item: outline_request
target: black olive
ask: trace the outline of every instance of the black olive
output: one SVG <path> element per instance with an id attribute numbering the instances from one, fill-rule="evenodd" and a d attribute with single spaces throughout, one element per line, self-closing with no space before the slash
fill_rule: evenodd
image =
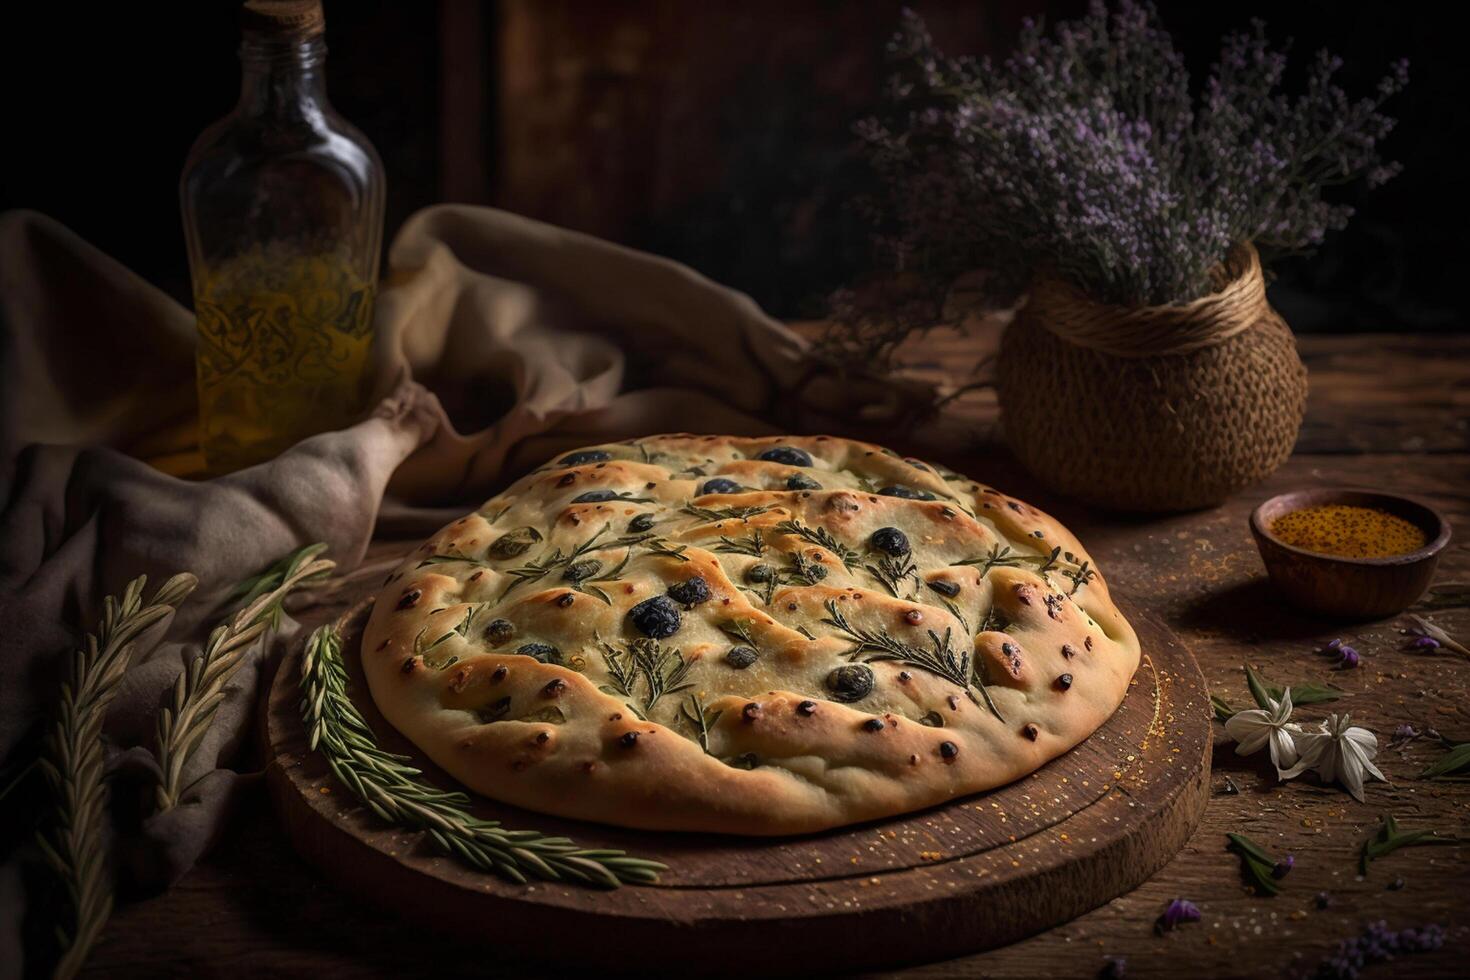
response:
<path id="1" fill-rule="evenodd" d="M 900 529 L 893 527 L 884 527 L 874 531 L 870 539 L 870 543 L 873 548 L 895 557 L 905 556 L 911 553 L 911 547 L 907 537 Z"/>
<path id="2" fill-rule="evenodd" d="M 560 596 L 556 601 L 558 606 L 562 608 L 567 608 L 574 604 L 575 600 L 574 596 L 570 591 Z"/>
<path id="3" fill-rule="evenodd" d="M 566 682 L 558 677 L 549 682 L 543 687 L 542 692 L 543 696 L 548 697 L 555 697 L 561 694 L 565 690 Z"/>
<path id="4" fill-rule="evenodd" d="M 759 658 L 758 651 L 751 647 L 743 645 L 738 645 L 730 649 L 725 656 L 726 663 L 733 668 L 743 670 L 755 664 Z"/>
<path id="5" fill-rule="evenodd" d="M 938 580 L 927 583 L 929 588 L 936 592 L 949 598 L 953 598 L 958 595 L 961 590 L 961 586 L 957 583 L 945 580 Z"/>
<path id="6" fill-rule="evenodd" d="M 638 732 L 634 731 L 630 731 L 623 734 L 620 738 L 620 744 L 625 748 L 633 748 L 636 744 L 639 737 Z"/>
<path id="7" fill-rule="evenodd" d="M 492 557 L 501 559 L 515 557 L 524 553 L 543 538 L 535 528 L 527 526 L 515 529 L 506 533 L 496 540 L 488 549 L 489 553 Z"/>
<path id="8" fill-rule="evenodd" d="M 696 576 L 670 587 L 667 592 L 670 597 L 681 604 L 690 607 L 706 602 L 711 598 L 711 593 L 704 579 Z"/>
<path id="9" fill-rule="evenodd" d="M 420 589 L 413 589 L 403 594 L 398 602 L 396 606 L 396 610 L 404 610 L 413 607 L 423 595 Z"/>
<path id="10" fill-rule="evenodd" d="M 557 465 L 566 466 L 577 466 L 591 463 L 608 461 L 612 458 L 611 454 L 602 450 L 584 450 L 569 454 L 560 459 Z"/>
<path id="11" fill-rule="evenodd" d="M 1033 723 L 1029 723 L 1023 728 L 1023 732 L 1028 739 L 1035 742 L 1039 736 L 1039 727 Z"/>
<path id="12" fill-rule="evenodd" d="M 1077 656 L 1077 651 L 1071 644 L 1063 644 L 1061 651 L 1065 658 L 1072 659 Z"/>
<path id="13" fill-rule="evenodd" d="M 865 721 L 862 726 L 866 731 L 873 732 L 877 732 L 883 730 L 885 724 L 883 720 L 879 718 L 872 718 Z"/>
<path id="14" fill-rule="evenodd" d="M 761 709 L 761 704 L 758 702 L 749 702 L 743 707 L 742 712 L 743 719 L 747 722 L 752 722 L 759 716 Z"/>
<path id="15" fill-rule="evenodd" d="M 942 716 L 936 711 L 931 710 L 920 719 L 921 724 L 931 727 L 944 727 L 944 721 Z"/>
<path id="16" fill-rule="evenodd" d="M 562 655 L 558 648 L 548 644 L 539 642 L 529 642 L 517 648 L 516 653 L 522 655 L 529 656 L 543 663 L 559 665 L 563 664 Z"/>
<path id="17" fill-rule="evenodd" d="M 720 476 L 706 481 L 699 490 L 700 495 L 715 494 L 730 494 L 742 492 L 745 488 L 735 481 Z"/>
<path id="18" fill-rule="evenodd" d="M 515 625 L 508 620 L 501 618 L 492 621 L 485 627 L 485 637 L 490 644 L 496 646 L 502 645 L 510 640 L 514 635 L 516 631 Z"/>
<path id="19" fill-rule="evenodd" d="M 899 485 L 891 485 L 882 488 L 878 491 L 879 495 L 908 499 L 929 501 L 937 498 L 930 492 Z"/>
<path id="20" fill-rule="evenodd" d="M 656 520 L 655 515 L 650 513 L 644 513 L 636 516 L 628 523 L 628 531 L 635 533 L 639 533 L 647 531 L 652 527 Z"/>
<path id="21" fill-rule="evenodd" d="M 662 639 L 674 635 L 681 627 L 681 618 L 678 608 L 668 596 L 654 596 L 639 603 L 630 610 L 629 615 L 634 626 L 646 636 L 656 639 Z"/>
<path id="22" fill-rule="evenodd" d="M 813 465 L 812 457 L 806 451 L 793 447 L 775 447 L 760 454 L 758 458 L 763 461 L 767 461 L 791 466 L 808 467 Z"/>
<path id="23" fill-rule="evenodd" d="M 602 564 L 599 560 L 587 559 L 569 564 L 561 576 L 562 580 L 572 582 L 580 582 L 590 577 L 601 570 Z"/>
<path id="24" fill-rule="evenodd" d="M 798 704 L 796 709 L 798 713 L 804 716 L 810 716 L 815 714 L 817 709 L 816 702 L 809 700 L 804 700 Z"/>
<path id="25" fill-rule="evenodd" d="M 1063 673 L 1058 677 L 1057 682 L 1059 688 L 1064 691 L 1068 690 L 1072 686 L 1073 680 L 1073 676 L 1069 673 Z"/>
<path id="26" fill-rule="evenodd" d="M 775 574 L 775 570 L 772 566 L 762 563 L 758 563 L 747 570 L 745 574 L 745 579 L 750 582 L 761 583 L 767 582 L 771 580 Z"/>
<path id="27" fill-rule="evenodd" d="M 572 499 L 571 504 L 580 504 L 602 502 L 618 499 L 618 495 L 615 491 L 603 489 L 585 492 Z"/>
<path id="28" fill-rule="evenodd" d="M 959 754 L 959 747 L 954 743 L 950 741 L 945 741 L 940 744 L 939 749 L 941 756 L 947 761 L 952 760 Z"/>
<path id="29" fill-rule="evenodd" d="M 790 491 L 809 491 L 824 489 L 818 481 L 803 473 L 796 473 L 787 478 L 785 486 Z"/>
<path id="30" fill-rule="evenodd" d="M 869 695 L 873 690 L 875 679 L 872 669 L 864 664 L 847 664 L 833 669 L 826 678 L 826 685 L 838 702 L 848 703 L 858 701 Z"/>

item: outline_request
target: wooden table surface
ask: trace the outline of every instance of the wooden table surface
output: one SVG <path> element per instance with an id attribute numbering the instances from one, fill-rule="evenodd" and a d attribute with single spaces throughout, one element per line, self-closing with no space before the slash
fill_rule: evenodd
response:
<path id="1" fill-rule="evenodd" d="M 1236 704 L 1248 703 L 1242 664 L 1247 662 L 1275 683 L 1331 682 L 1348 692 L 1341 701 L 1297 710 L 1296 720 L 1319 720 L 1330 709 L 1345 712 L 1380 736 L 1379 766 L 1393 781 L 1369 785 L 1366 804 L 1305 778 L 1278 785 L 1264 755 L 1240 759 L 1221 732 L 1214 756 L 1214 793 L 1201 826 L 1183 851 L 1148 883 L 1064 926 L 990 953 L 914 967 L 915 976 L 1091 977 L 1112 957 L 1125 957 L 1128 976 L 1295 977 L 1309 974 L 1338 941 L 1381 918 L 1394 929 L 1434 922 L 1450 928 L 1445 949 L 1367 968 L 1366 977 L 1462 975 L 1470 928 L 1470 845 L 1406 848 L 1374 863 L 1366 877 L 1358 875 L 1357 851 L 1385 814 L 1406 826 L 1470 838 L 1470 785 L 1413 778 L 1441 749 L 1426 738 L 1389 748 L 1396 725 L 1434 728 L 1454 741 L 1470 740 L 1470 660 L 1406 652 L 1397 620 L 1341 626 L 1309 619 L 1279 604 L 1267 584 L 1245 522 L 1252 507 L 1272 494 L 1299 487 L 1347 485 L 1409 493 L 1429 501 L 1449 517 L 1457 535 L 1440 561 L 1439 583 L 1470 581 L 1470 336 L 1359 335 L 1298 338 L 1312 380 L 1308 411 L 1295 456 L 1271 479 L 1213 510 L 1159 518 L 1122 517 L 1089 511 L 1043 491 L 996 445 L 994 397 L 980 392 L 958 401 L 919 441 L 930 455 L 1052 512 L 1084 541 L 1114 588 L 1138 597 L 1190 644 L 1214 691 Z M 424 936 L 352 896 L 336 893 L 290 850 L 258 785 L 209 857 L 164 896 L 121 904 L 86 968 L 90 975 L 289 975 L 341 976 L 556 973 L 554 963 L 516 967 L 471 937 Z M 1297 861 L 1278 898 L 1257 897 L 1244 888 L 1237 859 L 1223 849 L 1233 830 Z M 937 334 L 907 353 L 920 370 L 948 374 L 975 362 L 975 340 Z M 1176 896 L 1196 902 L 1204 917 L 1163 937 L 1152 923 Z M 1314 650 L 1339 635 L 1363 654 L 1359 670 L 1334 672 Z M 772 951 L 772 963 L 819 973 L 821 949 Z M 1470 638 L 1470 608 L 1437 609 L 1432 618 L 1464 642 Z M 363 580 L 403 551 L 404 542 L 380 542 L 373 547 Z M 577 940 L 547 925 L 547 949 Z M 645 963 L 608 967 L 655 973 L 656 949 Z"/>

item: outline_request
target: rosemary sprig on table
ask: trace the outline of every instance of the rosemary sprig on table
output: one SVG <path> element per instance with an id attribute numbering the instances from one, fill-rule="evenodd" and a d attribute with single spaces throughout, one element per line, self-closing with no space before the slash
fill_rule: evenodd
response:
<path id="1" fill-rule="evenodd" d="M 1264 896 L 1274 896 L 1280 892 L 1279 880 L 1275 872 L 1280 863 L 1258 844 L 1244 835 L 1236 833 L 1226 833 L 1229 842 L 1226 849 L 1235 853 L 1241 858 L 1242 874 L 1248 883 L 1253 886 L 1258 894 Z"/>
<path id="2" fill-rule="evenodd" d="M 1362 842 L 1359 864 L 1361 874 L 1366 876 L 1371 862 L 1403 847 L 1411 846 L 1451 844 L 1461 843 L 1460 839 L 1428 829 L 1401 831 L 1394 816 L 1390 814 L 1383 817 L 1381 825 L 1375 833 Z"/>
<path id="3" fill-rule="evenodd" d="M 1005 721 L 991 698 L 984 682 L 973 669 L 971 653 L 954 651 L 952 644 L 952 630 L 947 629 L 942 639 L 934 630 L 928 630 L 931 647 L 927 649 L 902 642 L 883 630 L 871 631 L 854 627 L 838 607 L 834 599 L 824 603 L 829 617 L 822 622 L 835 628 L 855 645 L 849 656 L 855 657 L 865 652 L 871 652 L 867 662 L 890 660 L 932 673 L 963 689 L 973 703 L 987 707 L 998 720 Z"/>
<path id="4" fill-rule="evenodd" d="M 184 768 L 209 731 L 216 712 L 225 695 L 224 688 L 242 664 L 245 652 L 267 629 L 278 625 L 285 597 L 300 586 L 326 577 L 335 566 L 335 562 L 317 557 L 327 548 L 321 542 L 298 550 L 255 579 L 245 593 L 250 601 L 227 623 L 213 629 L 199 656 L 190 659 L 175 681 L 171 706 L 162 707 L 158 716 L 156 742 L 159 781 L 155 789 L 155 802 L 159 813 L 177 806 L 189 787 L 182 785 Z"/>
<path id="5" fill-rule="evenodd" d="M 571 881 L 611 888 L 626 882 L 652 882 L 666 866 L 610 849 L 582 849 L 568 838 L 547 836 L 532 830 L 513 831 L 468 813 L 466 794 L 441 790 L 420 779 L 422 774 L 407 757 L 384 752 L 349 696 L 339 637 L 331 627 L 321 627 L 309 638 L 301 660 L 302 716 L 310 735 L 310 748 L 321 751 L 334 775 L 382 820 L 395 825 L 426 831 L 431 842 L 440 852 L 478 870 L 494 873 L 522 885 L 532 877 L 558 881 Z"/>
<path id="6" fill-rule="evenodd" d="M 103 779 L 103 756 L 100 735 L 106 710 L 132 657 L 134 640 L 145 630 L 173 612 L 198 584 L 194 576 L 184 573 L 169 578 L 145 606 L 142 596 L 147 577 L 140 576 L 128 584 L 120 600 L 107 596 L 99 628 L 72 657 L 62 691 L 58 716 L 47 734 L 40 765 L 58 800 L 56 825 L 38 835 L 38 843 L 49 864 L 62 879 L 70 903 L 71 921 L 56 930 L 63 951 L 53 974 L 66 979 L 78 972 L 113 908 L 111 885 L 103 854 L 106 789 Z"/>

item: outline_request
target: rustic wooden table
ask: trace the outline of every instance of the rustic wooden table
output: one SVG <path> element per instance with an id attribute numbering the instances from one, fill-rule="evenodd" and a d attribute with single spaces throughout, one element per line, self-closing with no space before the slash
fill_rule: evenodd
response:
<path id="1" fill-rule="evenodd" d="M 1248 702 L 1242 666 L 1246 661 L 1276 683 L 1331 682 L 1347 692 L 1340 702 L 1298 710 L 1304 721 L 1342 710 L 1380 736 L 1379 766 L 1393 781 L 1369 785 L 1366 804 L 1306 779 L 1278 785 L 1264 756 L 1240 759 L 1223 736 L 1214 753 L 1213 795 L 1202 824 L 1182 853 L 1144 885 L 1064 926 L 990 953 L 914 967 L 918 976 L 1091 977 L 1113 956 L 1127 959 L 1127 976 L 1293 977 L 1308 975 L 1337 942 L 1380 918 L 1394 928 L 1436 922 L 1450 929 L 1444 950 L 1370 968 L 1367 976 L 1461 976 L 1470 926 L 1470 845 L 1406 848 L 1374 863 L 1366 877 L 1358 873 L 1359 846 L 1389 813 L 1405 825 L 1470 838 L 1470 784 L 1416 780 L 1415 776 L 1441 749 L 1427 738 L 1390 748 L 1396 725 L 1433 728 L 1453 740 L 1470 740 L 1470 660 L 1406 652 L 1397 620 L 1344 626 L 1310 620 L 1281 605 L 1268 586 L 1245 524 L 1250 510 L 1264 498 L 1292 487 L 1350 485 L 1416 494 L 1447 514 L 1458 535 L 1443 556 L 1437 582 L 1470 581 L 1470 337 L 1394 336 L 1300 337 L 1312 380 L 1308 413 L 1294 457 L 1270 480 L 1213 510 L 1159 518 L 1122 517 L 1088 511 L 1042 491 L 995 442 L 994 400 L 982 392 L 958 401 L 924 441 L 942 440 L 941 460 L 1050 511 L 1083 539 L 1115 587 L 1139 598 L 1190 644 L 1214 690 L 1234 703 Z M 292 851 L 258 787 L 208 858 L 164 896 L 121 904 L 86 969 L 91 975 L 377 975 L 554 973 L 557 945 L 577 941 L 547 923 L 546 964 L 516 967 L 468 935 L 458 939 L 420 934 L 354 896 L 337 893 Z M 1244 833 L 1297 862 L 1276 898 L 1256 897 L 1244 887 L 1236 858 L 1223 849 L 1230 830 Z M 922 370 L 942 373 L 971 365 L 974 341 L 936 335 L 912 352 Z M 1152 924 L 1171 898 L 1195 901 L 1204 917 L 1163 937 Z M 1363 653 L 1360 669 L 1336 672 L 1314 650 L 1338 635 Z M 772 951 L 772 960 L 809 973 L 820 970 L 821 949 Z M 1433 619 L 1462 640 L 1470 635 L 1470 608 L 1434 610 Z M 402 551 L 403 541 L 375 544 L 363 579 Z M 646 963 L 609 966 L 658 973 L 656 949 Z"/>

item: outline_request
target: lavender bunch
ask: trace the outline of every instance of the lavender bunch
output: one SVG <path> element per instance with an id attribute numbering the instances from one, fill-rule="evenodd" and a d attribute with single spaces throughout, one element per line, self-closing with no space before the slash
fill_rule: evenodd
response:
<path id="1" fill-rule="evenodd" d="M 878 263 L 895 274 L 882 296 L 836 295 L 833 308 L 855 339 L 877 319 L 902 319 L 910 329 L 934 324 L 955 277 L 980 267 L 993 271 L 992 290 L 1015 291 L 1037 274 L 1057 275 L 1099 301 L 1131 305 L 1188 301 L 1219 288 L 1215 277 L 1230 247 L 1251 241 L 1268 253 L 1308 250 L 1350 219 L 1352 207 L 1323 198 L 1326 187 L 1358 180 L 1380 185 L 1399 170 L 1380 156 L 1379 145 L 1394 124 L 1381 107 L 1407 83 L 1407 62 L 1399 62 L 1371 96 L 1354 100 L 1334 81 L 1343 62 L 1323 51 L 1311 63 L 1299 94 L 1284 91 L 1287 50 L 1273 48 L 1261 23 L 1224 39 L 1220 54 L 1196 97 L 1180 54 L 1149 4 L 1124 0 L 1112 11 L 1095 0 L 1087 17 L 1058 24 L 1048 37 L 1036 23 L 1026 24 L 1014 54 L 1000 62 L 943 56 L 919 16 L 908 10 L 888 51 L 893 70 L 878 112 L 856 125 L 859 144 L 884 189 L 859 205 L 873 227 Z"/>
<path id="2" fill-rule="evenodd" d="M 1364 966 L 1406 954 L 1433 951 L 1444 946 L 1446 931 L 1441 925 L 1431 923 L 1418 928 L 1410 927 L 1398 932 L 1390 930 L 1383 920 L 1369 925 L 1357 936 L 1341 941 L 1333 953 L 1321 961 L 1312 976 L 1314 980 L 1356 980 Z"/>

